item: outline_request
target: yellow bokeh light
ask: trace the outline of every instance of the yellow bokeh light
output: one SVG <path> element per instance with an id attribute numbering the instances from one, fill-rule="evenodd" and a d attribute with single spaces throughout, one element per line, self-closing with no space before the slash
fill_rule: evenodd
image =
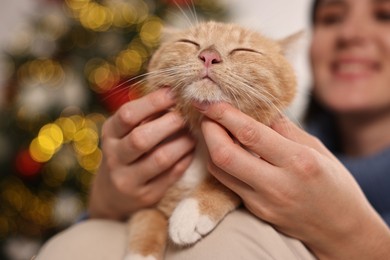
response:
<path id="1" fill-rule="evenodd" d="M 133 50 L 124 50 L 117 56 L 116 61 L 116 65 L 122 75 L 127 76 L 133 75 L 138 73 L 140 70 L 143 63 L 143 59 L 142 57 L 137 51 Z"/>
<path id="2" fill-rule="evenodd" d="M 85 116 L 84 127 L 85 128 L 89 128 L 96 132 L 96 133 L 98 132 L 98 128 L 95 122 L 88 116 L 86 118 Z"/>
<path id="3" fill-rule="evenodd" d="M 113 24 L 118 27 L 126 27 L 135 24 L 137 21 L 137 10 L 129 3 L 123 3 L 115 5 L 114 5 L 112 9 L 114 14 L 114 19 Z"/>
<path id="4" fill-rule="evenodd" d="M 54 154 L 50 153 L 46 153 L 42 148 L 38 140 L 38 138 L 34 138 L 36 139 L 33 139 L 30 145 L 29 150 L 31 156 L 35 161 L 40 162 L 46 162 L 50 160 Z"/>
<path id="5" fill-rule="evenodd" d="M 100 91 L 106 91 L 110 89 L 119 79 L 118 72 L 117 74 L 116 70 L 117 69 L 112 66 L 107 64 L 107 65 L 97 68 L 93 73 L 93 80 Z"/>
<path id="6" fill-rule="evenodd" d="M 81 167 L 86 170 L 90 172 L 95 172 L 98 168 L 100 164 L 102 157 L 102 153 L 100 149 L 94 149 L 96 150 L 92 153 L 86 155 L 82 155 L 78 156 L 78 161 Z"/>
<path id="7" fill-rule="evenodd" d="M 65 117 L 60 117 L 60 118 L 56 120 L 56 124 L 61 128 L 63 134 L 64 142 L 65 143 L 70 142 L 73 138 L 73 137 L 77 130 L 74 121 L 69 118 Z"/>
<path id="8" fill-rule="evenodd" d="M 118 70 L 116 67 L 105 61 L 100 59 L 91 59 L 86 65 L 84 70 L 90 83 L 93 90 L 99 93 L 105 92 L 109 90 L 119 82 L 120 78 Z"/>
<path id="9" fill-rule="evenodd" d="M 76 12 L 84 8 L 89 4 L 91 0 L 66 0 L 66 3 L 71 10 Z"/>
<path id="10" fill-rule="evenodd" d="M 135 37 L 130 43 L 128 47 L 128 49 L 134 50 L 140 54 L 144 61 L 150 56 L 149 52 L 146 48 L 145 46 L 139 38 L 140 37 Z"/>
<path id="11" fill-rule="evenodd" d="M 40 130 L 37 136 L 30 144 L 29 151 L 32 158 L 38 162 L 48 162 L 62 147 L 66 143 L 70 143 L 73 151 L 79 160 L 79 164 L 83 166 L 83 168 L 91 172 L 93 172 L 100 163 L 101 153 L 98 147 L 99 143 L 99 132 L 105 120 L 104 115 L 95 113 L 85 116 L 80 115 L 64 116 L 59 118 L 53 123 L 45 124 Z M 65 177 L 65 174 L 59 174 L 59 176 L 47 176 L 43 179 L 51 186 L 55 186 L 62 182 Z M 60 167 L 64 173 L 66 168 L 61 167 Z"/>
<path id="12" fill-rule="evenodd" d="M 154 47 L 159 43 L 160 39 L 161 31 L 163 27 L 161 20 L 157 17 L 151 17 L 143 24 L 140 30 L 140 37 L 142 41 L 145 45 L 150 47 Z"/>
<path id="13" fill-rule="evenodd" d="M 93 81 L 98 85 L 104 85 L 104 81 L 105 83 L 110 77 L 111 72 L 110 71 L 108 66 L 104 66 L 97 68 L 94 72 L 93 77 Z"/>
<path id="14" fill-rule="evenodd" d="M 112 26 L 123 28 L 133 26 L 131 25 L 142 23 L 149 15 L 149 7 L 143 0 L 121 1 L 105 1 L 97 3 L 97 1 L 85 0 L 66 0 L 66 3 L 70 11 L 72 16 L 79 20 L 84 27 L 95 31 L 103 31 L 107 30 Z"/>
<path id="15" fill-rule="evenodd" d="M 95 3 L 89 3 L 81 10 L 80 15 L 80 21 L 83 26 L 89 29 L 96 31 L 104 31 L 109 29 L 113 22 L 113 15 L 112 11 L 108 8 L 99 4 Z"/>
<path id="16" fill-rule="evenodd" d="M 39 148 L 42 152 L 47 154 L 54 155 L 56 148 L 56 146 L 53 140 L 49 136 L 45 135 L 39 135 L 37 138 L 37 143 L 38 141 Z"/>
<path id="17" fill-rule="evenodd" d="M 57 62 L 53 60 L 47 59 L 39 59 L 37 60 L 29 61 L 21 66 L 18 70 L 18 77 L 29 82 L 34 82 L 47 84 L 51 86 L 58 86 L 60 82 L 65 78 L 65 74 L 61 65 Z"/>
<path id="18" fill-rule="evenodd" d="M 138 0 L 133 2 L 134 7 L 137 11 L 137 17 L 138 23 L 141 23 L 146 20 L 149 16 L 149 8 L 147 4 L 143 1 Z"/>
<path id="19" fill-rule="evenodd" d="M 48 124 L 42 127 L 39 133 L 38 138 L 42 138 L 42 137 L 46 139 L 50 139 L 55 150 L 59 148 L 62 144 L 64 139 L 63 137 L 63 133 L 61 129 L 57 124 L 51 123 L 52 124 Z"/>
<path id="20" fill-rule="evenodd" d="M 83 128 L 75 134 L 74 138 L 74 142 L 73 145 L 77 153 L 81 155 L 88 155 L 94 152 L 98 147 L 99 142 L 99 138 L 97 133 L 94 129 L 88 128 Z"/>
<path id="21" fill-rule="evenodd" d="M 31 142 L 29 151 L 33 159 L 38 162 L 45 162 L 51 159 L 58 149 L 62 146 L 64 138 L 63 137 L 63 133 L 61 129 L 58 125 L 54 124 L 48 124 L 43 126 L 39 132 L 38 136 Z"/>
<path id="22" fill-rule="evenodd" d="M 76 129 L 75 134 L 78 132 L 76 131 L 78 131 L 84 127 L 85 123 L 85 118 L 83 116 L 79 115 L 73 115 L 68 118 L 73 121 L 74 124 Z"/>

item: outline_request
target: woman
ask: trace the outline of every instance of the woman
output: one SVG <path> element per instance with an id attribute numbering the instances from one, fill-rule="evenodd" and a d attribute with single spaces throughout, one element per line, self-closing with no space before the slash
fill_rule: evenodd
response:
<path id="1" fill-rule="evenodd" d="M 390 0 L 320 0 L 315 3 L 313 15 L 314 26 L 311 55 L 315 85 L 313 93 L 313 108 L 308 118 L 308 128 L 318 135 L 327 146 L 311 135 L 297 127 L 284 117 L 277 119 L 270 128 L 257 122 L 224 103 L 210 105 L 195 104 L 206 117 L 201 125 L 212 160 L 209 168 L 214 176 L 242 197 L 246 207 L 253 215 L 240 211 L 230 214 L 215 231 L 193 247 L 179 252 L 169 248 L 167 259 L 202 259 L 310 259 L 314 256 L 321 259 L 386 259 L 390 254 L 390 231 L 383 219 L 389 220 L 390 196 L 388 187 L 390 173 L 386 173 L 386 164 L 390 159 L 390 14 Z M 185 133 L 182 118 L 173 112 L 167 112 L 160 117 L 149 119 L 151 115 L 165 111 L 175 103 L 168 90 L 163 89 L 125 105 L 106 122 L 103 131 L 104 159 L 92 189 L 91 200 L 89 210 L 92 218 L 124 219 L 135 210 L 154 204 L 169 186 L 177 180 L 190 163 L 194 141 Z M 43 250 L 38 259 L 48 258 L 52 252 L 64 245 L 70 239 L 88 232 L 107 232 L 109 245 L 119 247 L 111 250 L 109 259 L 115 259 L 113 251 L 123 252 L 124 242 L 115 242 L 124 240 L 124 227 L 120 224 L 94 222 L 95 224 L 83 224 L 58 238 Z M 261 158 L 254 158 L 234 143 L 227 130 L 243 144 L 259 154 Z M 365 197 L 361 186 L 372 201 L 376 211 Z M 176 138 L 160 143 L 176 132 Z M 147 165 L 149 170 L 146 174 L 139 175 Z M 95 242 L 105 237 L 96 233 Z M 97 245 L 90 250 L 97 250 L 101 256 L 102 252 Z M 142 154 L 142 161 L 132 160 Z M 335 156 L 339 156 L 349 170 Z M 239 231 L 235 230 L 235 225 L 240 225 Z M 360 188 L 353 176 L 360 182 Z M 72 244 L 82 243 L 80 239 Z M 257 172 L 247 176 L 247 172 Z M 164 154 L 172 155 L 168 159 Z M 368 163 L 373 164 L 367 170 Z"/>

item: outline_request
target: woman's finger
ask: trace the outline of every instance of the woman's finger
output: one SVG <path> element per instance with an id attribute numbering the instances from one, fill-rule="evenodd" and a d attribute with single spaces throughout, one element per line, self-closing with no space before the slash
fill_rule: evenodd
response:
<path id="1" fill-rule="evenodd" d="M 180 179 L 192 161 L 193 157 L 193 153 L 189 153 L 181 159 L 170 169 L 165 172 L 160 174 L 156 177 L 147 183 L 143 188 L 144 194 L 150 194 L 154 197 L 160 199 L 166 193 L 167 189 L 173 185 L 176 181 Z"/>
<path id="2" fill-rule="evenodd" d="M 252 192 L 254 190 L 251 186 L 237 178 L 225 172 L 216 166 L 214 163 L 210 162 L 208 166 L 208 169 L 211 174 L 219 181 L 224 185 L 241 197 L 245 197 L 248 192 Z"/>
<path id="3" fill-rule="evenodd" d="M 215 103 L 213 104 L 209 104 L 207 108 L 200 111 L 206 116 L 222 125 L 242 144 L 249 150 L 255 153 L 265 160 L 277 166 L 283 166 L 287 165 L 292 154 L 298 152 L 293 150 L 297 148 L 296 143 L 284 137 L 266 125 L 262 124 L 226 103 Z"/>
<path id="4" fill-rule="evenodd" d="M 137 183 L 140 185 L 144 185 L 145 183 L 149 182 L 163 172 L 164 172 L 171 168 L 181 159 L 189 153 L 195 148 L 195 141 L 191 137 L 186 134 L 183 134 L 170 141 L 165 142 L 159 145 L 149 153 L 132 164 L 132 172 L 138 175 Z"/>
<path id="5" fill-rule="evenodd" d="M 143 124 L 133 129 L 133 131 L 123 138 L 119 144 L 117 149 L 118 155 L 117 155 L 121 162 L 126 164 L 130 163 L 149 151 L 164 140 L 185 127 L 184 119 L 176 112 L 168 112 L 168 113 L 152 121 Z"/>
<path id="6" fill-rule="evenodd" d="M 170 90 L 167 88 L 163 88 L 149 94 L 133 101 L 129 102 L 125 104 L 112 116 L 105 123 L 102 131 L 102 135 L 117 138 L 121 138 L 142 122 L 142 121 L 156 113 L 166 110 L 174 105 L 174 99 L 170 93 Z"/>
<path id="7" fill-rule="evenodd" d="M 253 185 L 257 183 L 260 183 L 266 179 L 272 179 L 267 176 L 270 172 L 275 171 L 275 166 L 255 156 L 234 142 L 225 129 L 215 122 L 209 119 L 204 119 L 201 125 L 206 144 L 209 151 L 212 162 L 218 167 L 237 178 L 248 185 Z M 258 171 L 261 167 L 262 171 Z"/>

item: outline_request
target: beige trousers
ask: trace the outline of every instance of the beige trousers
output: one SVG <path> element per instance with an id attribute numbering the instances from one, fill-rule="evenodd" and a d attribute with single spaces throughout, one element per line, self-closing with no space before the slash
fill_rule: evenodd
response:
<path id="1" fill-rule="evenodd" d="M 315 259 L 313 255 L 308 251 L 302 243 L 297 240 L 288 237 L 278 232 L 269 225 L 256 218 L 244 210 L 237 210 L 228 215 L 209 235 L 191 247 L 183 249 L 178 249 L 171 246 L 167 249 L 166 260 L 222 260 L 281 259 L 285 260 L 304 259 Z M 103 220 L 88 220 L 75 225 L 54 237 L 44 245 L 35 260 L 119 260 L 123 258 L 126 251 L 126 230 L 125 223 Z"/>

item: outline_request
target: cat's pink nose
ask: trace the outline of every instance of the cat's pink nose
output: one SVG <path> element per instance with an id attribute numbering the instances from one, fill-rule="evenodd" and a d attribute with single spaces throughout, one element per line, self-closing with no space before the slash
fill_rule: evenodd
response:
<path id="1" fill-rule="evenodd" d="M 219 53 L 215 50 L 204 50 L 198 55 L 199 59 L 203 61 L 206 67 L 210 67 L 213 64 L 217 64 L 222 62 L 222 59 Z"/>

